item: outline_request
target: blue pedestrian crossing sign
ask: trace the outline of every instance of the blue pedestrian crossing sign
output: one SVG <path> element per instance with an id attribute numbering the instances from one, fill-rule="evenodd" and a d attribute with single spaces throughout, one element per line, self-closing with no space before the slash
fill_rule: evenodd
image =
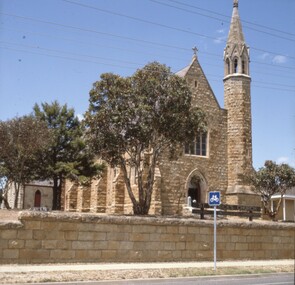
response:
<path id="1" fill-rule="evenodd" d="M 210 193 L 209 191 L 208 204 L 211 206 L 219 206 L 221 203 L 221 196 L 219 191 L 211 191 Z"/>

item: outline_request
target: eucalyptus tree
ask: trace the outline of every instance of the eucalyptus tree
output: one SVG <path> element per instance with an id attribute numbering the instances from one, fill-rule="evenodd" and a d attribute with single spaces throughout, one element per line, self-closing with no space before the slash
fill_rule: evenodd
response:
<path id="1" fill-rule="evenodd" d="M 2 188 L 1 195 L 5 205 L 8 208 L 12 207 L 16 209 L 18 205 L 20 188 L 24 186 L 27 182 L 34 180 L 37 176 L 39 165 L 38 157 L 49 146 L 51 137 L 50 132 L 45 123 L 32 116 L 24 116 L 22 117 L 18 117 L 5 121 L 0 121 L 0 177 Z M 15 193 L 13 205 L 9 205 L 7 198 L 8 191 L 14 189 Z"/>
<path id="2" fill-rule="evenodd" d="M 110 73 L 101 74 L 99 81 L 95 82 L 90 93 L 89 108 L 85 115 L 85 121 L 87 128 L 87 137 L 94 152 L 112 166 L 117 166 L 121 168 L 128 194 L 133 204 L 133 213 L 139 215 L 148 214 L 151 202 L 154 181 L 155 169 L 162 153 L 167 150 L 172 154 L 176 154 L 178 145 L 191 140 L 199 130 L 205 127 L 205 121 L 204 114 L 200 109 L 191 107 L 192 94 L 185 80 L 172 73 L 169 68 L 156 62 L 153 62 L 138 70 L 131 77 L 123 77 Z M 134 167 L 137 174 L 137 194 L 132 190 L 128 171 L 129 167 Z"/>
<path id="3" fill-rule="evenodd" d="M 245 176 L 246 180 L 252 185 L 253 191 L 260 195 L 266 212 L 270 218 L 274 219 L 278 213 L 280 208 L 282 199 L 287 190 L 295 186 L 295 169 L 285 163 L 281 164 L 277 164 L 272 161 L 266 161 L 264 167 L 262 167 L 257 171 Z M 271 197 L 275 194 L 280 194 L 280 199 L 278 203 L 274 209 L 271 208 Z"/>

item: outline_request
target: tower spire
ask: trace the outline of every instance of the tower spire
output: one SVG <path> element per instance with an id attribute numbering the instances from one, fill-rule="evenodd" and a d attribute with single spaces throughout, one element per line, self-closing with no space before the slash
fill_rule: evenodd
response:
<path id="1" fill-rule="evenodd" d="M 227 42 L 229 43 L 233 42 L 237 43 L 238 42 L 241 44 L 245 42 L 240 19 L 238 8 L 238 0 L 234 0 L 233 5 L 233 9 L 230 27 L 228 38 Z"/>
<path id="2" fill-rule="evenodd" d="M 251 110 L 251 79 L 249 71 L 249 50 L 246 45 L 243 32 L 238 9 L 238 0 L 234 0 L 232 16 L 228 37 L 224 53 L 224 105 L 227 110 L 227 145 L 228 153 L 227 157 L 228 163 L 228 178 L 227 203 L 232 204 L 247 204 L 251 206 L 252 202 L 250 187 L 241 177 L 243 174 L 252 172 L 252 133 Z"/>
<path id="3" fill-rule="evenodd" d="M 250 62 L 249 53 L 249 49 L 246 45 L 243 32 L 238 9 L 238 0 L 234 0 L 233 5 L 233 9 L 230 27 L 228 35 L 227 43 L 224 52 L 225 76 L 235 74 L 239 74 L 250 75 L 249 70 L 249 60 Z"/>

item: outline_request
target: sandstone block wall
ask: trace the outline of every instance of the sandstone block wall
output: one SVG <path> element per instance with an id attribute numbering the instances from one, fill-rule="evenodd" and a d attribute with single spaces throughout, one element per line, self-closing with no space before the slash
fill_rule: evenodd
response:
<path id="1" fill-rule="evenodd" d="M 79 213 L 61 213 L 21 212 L 18 222 L 0 222 L 0 263 L 5 264 L 9 263 L 22 264 L 34 263 L 77 262 L 143 262 L 184 261 L 207 261 L 213 259 L 213 222 L 187 218 L 140 217 L 126 216 L 110 216 Z M 217 260 L 252 259 L 294 259 L 295 224 L 286 224 L 267 222 L 247 222 L 219 221 L 217 232 Z"/>
<path id="2" fill-rule="evenodd" d="M 244 184 L 240 175 L 253 171 L 252 170 L 252 129 L 251 106 L 251 95 L 250 97 L 251 79 L 249 76 L 239 75 L 224 78 L 224 99 L 225 108 L 228 112 L 228 130 L 227 134 L 228 148 L 228 187 L 229 191 L 235 191 L 235 186 Z"/>
<path id="3" fill-rule="evenodd" d="M 196 57 L 192 63 L 182 76 L 186 79 L 192 92 L 192 106 L 201 108 L 206 114 L 208 138 L 207 149 L 207 156 L 202 156 L 190 155 L 184 154 L 174 161 L 169 160 L 167 156 L 162 157 L 159 166 L 162 177 L 161 193 L 162 205 L 162 214 L 166 215 L 177 214 L 181 214 L 182 208 L 186 203 L 188 194 L 188 185 L 192 177 L 196 176 L 204 179 L 204 185 L 201 190 L 200 198 L 201 202 L 207 202 L 208 192 L 219 190 L 224 198 L 228 186 L 227 140 L 227 111 L 220 107 L 205 75 Z"/>

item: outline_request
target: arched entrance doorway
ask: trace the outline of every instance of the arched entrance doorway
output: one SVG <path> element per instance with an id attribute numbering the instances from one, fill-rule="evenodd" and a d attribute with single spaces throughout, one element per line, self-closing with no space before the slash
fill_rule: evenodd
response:
<path id="1" fill-rule="evenodd" d="M 198 203 L 205 203 L 207 199 L 207 195 L 208 185 L 206 180 L 204 176 L 199 170 L 195 169 L 195 170 L 191 172 L 186 181 L 186 204 L 194 201 Z M 190 197 L 190 199 L 187 198 Z"/>
<path id="2" fill-rule="evenodd" d="M 201 201 L 201 191 L 200 178 L 196 176 L 193 176 L 190 181 L 188 189 L 188 197 L 191 197 L 191 201 L 194 202 L 200 203 Z"/>
<path id="3" fill-rule="evenodd" d="M 39 208 L 41 207 L 41 194 L 40 190 L 38 190 L 35 192 L 34 203 L 34 207 Z"/>

